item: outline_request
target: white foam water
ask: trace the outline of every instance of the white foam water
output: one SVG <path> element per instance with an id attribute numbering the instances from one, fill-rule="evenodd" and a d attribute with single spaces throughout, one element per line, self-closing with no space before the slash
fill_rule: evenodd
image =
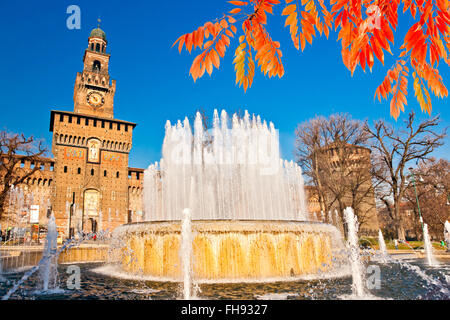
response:
<path id="1" fill-rule="evenodd" d="M 196 114 L 193 131 L 187 118 L 183 122 L 179 121 L 174 125 L 167 121 L 162 151 L 163 156 L 160 162 L 150 165 L 144 173 L 144 201 L 145 221 L 182 220 L 183 208 L 190 208 L 193 220 L 227 219 L 264 220 L 307 220 L 307 208 L 301 168 L 292 161 L 284 161 L 280 159 L 278 132 L 272 122 L 268 124 L 258 116 L 252 116 L 246 111 L 241 119 L 234 113 L 229 127 L 230 121 L 226 112 L 222 111 L 220 118 L 216 109 L 213 118 L 212 129 L 205 129 L 200 113 Z M 195 180 L 196 201 L 190 205 L 191 179 Z"/>
<path id="2" fill-rule="evenodd" d="M 379 230 L 378 236 L 379 244 L 379 250 L 381 254 L 381 258 L 382 262 L 386 262 L 387 260 L 388 255 L 387 251 L 386 246 L 383 235 L 380 229 Z"/>
<path id="3" fill-rule="evenodd" d="M 192 269 L 191 265 L 192 245 L 191 215 L 189 209 L 185 208 L 183 211 L 183 218 L 181 236 L 181 252 L 180 252 L 182 264 L 183 284 L 183 298 L 186 300 L 190 300 L 192 296 L 191 287 L 192 283 L 191 282 Z"/>
<path id="4" fill-rule="evenodd" d="M 347 207 L 344 211 L 344 217 L 347 224 L 348 233 L 347 246 L 350 252 L 349 257 L 351 267 L 352 271 L 352 288 L 353 296 L 357 297 L 357 298 L 366 296 L 364 288 L 364 279 L 361 260 L 360 258 L 358 238 L 358 225 L 357 218 L 354 214 L 352 207 Z"/>
<path id="5" fill-rule="evenodd" d="M 433 254 L 433 250 L 429 234 L 428 230 L 428 226 L 425 222 L 423 226 L 424 247 L 425 249 L 427 262 L 429 266 L 436 266 L 439 264 L 435 258 Z"/>
<path id="6" fill-rule="evenodd" d="M 447 246 L 447 250 L 450 250 L 450 223 L 449 221 L 445 221 L 444 228 L 444 236 Z"/>
<path id="7" fill-rule="evenodd" d="M 39 289 L 45 292 L 51 290 L 57 289 L 58 274 L 57 267 L 58 266 L 56 253 L 57 251 L 57 239 L 58 233 L 54 215 L 52 213 L 47 226 L 47 235 L 42 258 L 40 262 L 39 272 L 39 276 L 42 287 Z"/>

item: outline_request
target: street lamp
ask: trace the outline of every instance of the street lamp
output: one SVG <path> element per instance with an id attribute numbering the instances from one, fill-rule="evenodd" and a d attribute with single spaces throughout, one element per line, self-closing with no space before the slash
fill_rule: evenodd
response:
<path id="1" fill-rule="evenodd" d="M 416 200 L 418 208 L 419 216 L 422 228 L 423 231 L 423 220 L 422 218 L 420 209 L 418 196 L 415 181 L 415 177 L 413 171 L 412 172 L 413 168 L 411 167 L 410 166 L 409 171 L 410 171 L 413 184 L 414 187 Z"/>

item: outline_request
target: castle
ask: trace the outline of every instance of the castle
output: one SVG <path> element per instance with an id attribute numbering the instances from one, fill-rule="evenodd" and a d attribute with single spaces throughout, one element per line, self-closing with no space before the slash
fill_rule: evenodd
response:
<path id="1" fill-rule="evenodd" d="M 52 110 L 50 114 L 50 130 L 52 134 L 52 151 L 54 158 L 41 158 L 37 161 L 21 161 L 21 170 L 29 170 L 35 166 L 39 166 L 39 170 L 22 185 L 18 186 L 22 194 L 23 202 L 39 211 L 39 218 L 32 223 L 45 224 L 47 220 L 48 205 L 51 204 L 60 235 L 65 236 L 79 232 L 96 232 L 100 230 L 111 230 L 120 225 L 126 223 L 141 221 L 143 215 L 142 202 L 143 169 L 129 167 L 129 154 L 132 147 L 132 137 L 136 124 L 114 118 L 114 98 L 117 81 L 110 79 L 109 70 L 110 55 L 107 51 L 107 40 L 105 32 L 98 27 L 91 31 L 83 59 L 83 71 L 77 73 L 74 89 L 74 111 L 64 111 Z M 2 219 L 3 228 L 16 222 L 13 217 L 20 208 L 7 208 Z"/>

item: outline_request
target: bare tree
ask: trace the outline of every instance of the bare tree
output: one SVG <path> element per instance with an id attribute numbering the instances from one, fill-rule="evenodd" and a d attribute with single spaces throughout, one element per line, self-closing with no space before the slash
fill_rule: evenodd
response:
<path id="1" fill-rule="evenodd" d="M 322 129 L 326 122 L 325 117 L 317 117 L 310 120 L 298 125 L 298 126 L 295 132 L 296 136 L 295 147 L 295 155 L 297 163 L 302 167 L 303 172 L 307 178 L 306 182 L 314 186 L 316 190 L 321 210 L 325 212 L 329 211 L 327 198 L 324 185 L 320 177 L 318 164 L 320 161 L 319 156 L 321 155 L 315 151 L 322 149 L 329 142 L 326 136 L 324 138 Z"/>
<path id="2" fill-rule="evenodd" d="M 371 129 L 366 122 L 365 130 L 369 135 L 373 152 L 374 168 L 374 177 L 379 183 L 380 188 L 389 191 L 382 196 L 382 201 L 386 203 L 388 212 L 391 216 L 398 239 L 405 240 L 405 230 L 400 211 L 400 206 L 409 183 L 405 174 L 405 170 L 408 164 L 413 161 L 426 160 L 435 149 L 443 144 L 443 139 L 445 136 L 445 129 L 439 133 L 434 131 L 440 122 L 439 116 L 426 120 L 415 126 L 415 113 L 411 112 L 405 122 L 405 129 L 401 130 L 395 130 L 388 124 L 381 120 L 376 121 Z M 390 198 L 393 204 L 390 204 Z"/>
<path id="3" fill-rule="evenodd" d="M 364 124 L 360 121 L 354 120 L 347 114 L 335 114 L 328 118 L 317 117 L 298 126 L 296 133 L 296 160 L 302 167 L 304 172 L 308 178 L 308 182 L 314 186 L 318 196 L 321 209 L 325 212 L 335 207 L 342 217 L 344 208 L 351 205 L 355 210 L 361 225 L 365 224 L 368 220 L 370 210 L 374 208 L 370 156 L 370 150 L 361 147 L 367 142 L 367 133 L 363 130 Z"/>
<path id="4" fill-rule="evenodd" d="M 27 178 L 31 176 L 40 169 L 37 165 L 34 168 L 27 170 L 20 168 L 20 163 L 26 161 L 36 162 L 39 158 L 45 154 L 47 150 L 42 141 L 38 141 L 32 136 L 27 138 L 22 134 L 17 134 L 9 133 L 6 131 L 1 131 L 0 134 L 0 219 L 2 216 L 8 193 L 13 185 L 21 185 Z"/>
<path id="5" fill-rule="evenodd" d="M 405 193 L 405 199 L 411 209 L 414 213 L 413 217 L 414 219 L 410 224 L 413 231 L 416 235 L 421 235 L 419 216 L 419 206 L 424 223 L 428 224 L 430 234 L 435 238 L 443 238 L 444 224 L 446 220 L 450 220 L 450 205 L 449 201 L 450 191 L 450 162 L 444 159 L 436 160 L 434 157 L 429 160 L 420 162 L 418 167 L 413 170 L 416 188 L 410 184 Z"/>

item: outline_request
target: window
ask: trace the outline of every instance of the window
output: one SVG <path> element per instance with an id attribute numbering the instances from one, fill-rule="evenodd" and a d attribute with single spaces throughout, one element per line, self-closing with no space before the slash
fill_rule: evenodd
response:
<path id="1" fill-rule="evenodd" d="M 91 176 L 93 176 L 95 172 L 94 169 L 91 169 Z"/>
<path id="2" fill-rule="evenodd" d="M 136 176 L 137 180 L 140 180 L 140 173 L 138 172 L 137 171 Z"/>
<path id="3" fill-rule="evenodd" d="M 25 163 L 24 159 L 21 159 L 20 166 L 20 168 L 24 168 Z"/>
<path id="4" fill-rule="evenodd" d="M 64 166 L 64 173 L 67 173 L 67 166 Z"/>
<path id="5" fill-rule="evenodd" d="M 60 115 L 60 122 L 63 122 L 64 120 L 64 115 Z"/>
<path id="6" fill-rule="evenodd" d="M 93 126 L 96 127 L 97 125 L 97 121 L 95 118 L 93 121 Z"/>
<path id="7" fill-rule="evenodd" d="M 77 123 L 79 126 L 81 118 L 79 117 L 77 117 Z"/>
<path id="8" fill-rule="evenodd" d="M 111 122 L 109 122 L 109 129 L 113 129 L 113 123 Z"/>
<path id="9" fill-rule="evenodd" d="M 105 178 L 107 175 L 107 170 L 104 170 L 104 174 L 103 172 Z"/>
<path id="10" fill-rule="evenodd" d="M 40 170 L 43 171 L 44 169 L 44 164 L 40 164 Z"/>
<path id="11" fill-rule="evenodd" d="M 87 117 L 85 120 L 85 125 L 89 125 L 89 120 Z"/>
<path id="12" fill-rule="evenodd" d="M 93 71 L 100 71 L 101 69 L 101 65 L 100 61 L 96 60 L 93 63 Z"/>
<path id="13" fill-rule="evenodd" d="M 98 42 L 96 45 L 96 50 L 95 51 L 99 52 L 100 50 L 100 45 Z"/>
<path id="14" fill-rule="evenodd" d="M 72 123 L 72 116 L 69 115 L 68 120 L 69 123 Z"/>
<path id="15" fill-rule="evenodd" d="M 120 131 L 120 123 L 118 123 L 117 126 L 117 130 Z"/>
<path id="16" fill-rule="evenodd" d="M 33 162 L 31 162 L 30 167 L 30 169 L 34 169 L 35 165 L 35 163 Z"/>
<path id="17" fill-rule="evenodd" d="M 101 127 L 104 128 L 105 128 L 105 121 L 102 121 L 101 123 Z"/>
<path id="18" fill-rule="evenodd" d="M 117 171 L 116 174 L 116 178 L 119 178 L 119 171 Z"/>
<path id="19" fill-rule="evenodd" d="M 123 126 L 125 127 L 125 131 L 127 132 L 128 130 L 128 125 Z"/>
<path id="20" fill-rule="evenodd" d="M 105 50 L 105 45 L 102 45 L 102 51 L 104 54 Z"/>
<path id="21" fill-rule="evenodd" d="M 78 168 L 77 171 L 78 174 L 81 174 L 81 168 Z"/>
<path id="22" fill-rule="evenodd" d="M 54 163 L 51 163 L 50 167 L 50 171 L 54 171 Z"/>
<path id="23" fill-rule="evenodd" d="M 91 50 L 94 50 L 94 43 L 91 43 Z"/>

